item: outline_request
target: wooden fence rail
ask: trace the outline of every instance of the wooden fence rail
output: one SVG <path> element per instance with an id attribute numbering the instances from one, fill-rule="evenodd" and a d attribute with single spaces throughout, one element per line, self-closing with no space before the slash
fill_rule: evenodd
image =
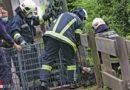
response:
<path id="1" fill-rule="evenodd" d="M 82 46 L 91 48 L 91 52 L 94 64 L 94 68 L 96 80 L 97 82 L 97 86 L 100 87 L 102 86 L 102 83 L 110 88 L 114 90 L 130 90 L 130 67 L 128 58 L 130 55 L 130 40 L 125 40 L 124 38 L 120 37 L 116 37 L 116 39 L 115 40 L 111 40 L 107 38 L 101 37 L 100 35 L 96 36 L 93 32 L 89 32 L 88 35 L 82 34 L 81 37 L 81 42 Z M 119 58 L 119 62 L 121 70 L 121 78 L 116 77 L 111 65 L 110 59 L 110 55 L 117 56 L 115 57 Z M 101 53 L 103 64 L 100 64 L 100 60 L 98 52 L 102 52 Z"/>

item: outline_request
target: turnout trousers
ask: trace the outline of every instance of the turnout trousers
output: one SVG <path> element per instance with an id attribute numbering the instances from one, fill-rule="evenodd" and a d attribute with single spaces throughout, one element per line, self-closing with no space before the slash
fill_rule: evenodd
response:
<path id="1" fill-rule="evenodd" d="M 65 58 L 65 61 L 63 62 L 67 63 L 67 68 L 66 66 L 68 74 L 68 79 L 70 83 L 74 81 L 75 80 L 76 66 L 76 61 L 75 56 L 76 58 L 76 53 L 75 53 L 73 48 L 69 45 L 65 43 L 64 43 L 61 41 L 59 41 L 55 39 L 48 37 L 43 37 L 45 38 L 44 43 L 45 46 L 44 50 L 45 50 L 43 55 L 42 62 L 42 66 L 40 74 L 40 80 L 44 82 L 47 82 L 47 80 L 49 76 L 49 74 L 53 67 L 52 67 L 55 62 L 56 59 L 59 58 L 59 50 L 61 50 L 63 58 Z"/>

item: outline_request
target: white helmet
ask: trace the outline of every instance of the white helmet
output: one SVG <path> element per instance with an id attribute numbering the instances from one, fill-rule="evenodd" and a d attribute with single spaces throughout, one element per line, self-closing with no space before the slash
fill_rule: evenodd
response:
<path id="1" fill-rule="evenodd" d="M 25 0 L 25 2 L 24 0 L 22 4 L 20 4 L 20 7 L 25 15 L 26 15 L 36 10 L 36 4 L 31 0 Z"/>
<path id="2" fill-rule="evenodd" d="M 95 29 L 99 28 L 97 27 L 103 24 L 105 24 L 104 20 L 100 18 L 95 18 L 92 23 L 92 27 Z"/>

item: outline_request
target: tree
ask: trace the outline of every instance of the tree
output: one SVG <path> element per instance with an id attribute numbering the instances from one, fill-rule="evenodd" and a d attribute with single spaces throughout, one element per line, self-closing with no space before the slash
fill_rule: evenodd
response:
<path id="1" fill-rule="evenodd" d="M 93 19 L 96 17 L 99 17 L 104 19 L 111 28 L 112 29 L 116 30 L 119 34 L 119 35 L 124 36 L 128 33 L 130 32 L 130 1 L 128 0 L 68 0 L 68 3 L 69 11 L 71 11 L 77 8 L 85 8 L 88 14 L 88 18 L 84 28 L 84 32 L 86 32 L 86 33 L 91 30 L 92 30 L 91 24 Z"/>

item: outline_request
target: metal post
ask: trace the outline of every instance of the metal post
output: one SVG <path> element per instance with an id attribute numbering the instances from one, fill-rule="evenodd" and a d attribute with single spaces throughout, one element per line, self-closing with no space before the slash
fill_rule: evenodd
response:
<path id="1" fill-rule="evenodd" d="M 63 78 L 62 80 L 63 76 L 63 72 L 62 61 L 62 55 L 61 54 L 62 52 L 60 48 L 59 53 L 59 57 L 60 63 L 61 64 L 60 67 L 61 74 L 59 71 L 60 77 L 61 82 L 60 82 L 62 86 L 63 84 Z"/>
<path id="2" fill-rule="evenodd" d="M 20 71 L 20 75 L 19 79 L 21 77 L 22 86 L 23 90 L 26 90 L 25 79 L 24 81 L 25 78 L 23 74 L 22 66 L 21 62 L 22 58 L 21 57 L 21 53 L 17 51 L 18 59 L 19 67 Z"/>

